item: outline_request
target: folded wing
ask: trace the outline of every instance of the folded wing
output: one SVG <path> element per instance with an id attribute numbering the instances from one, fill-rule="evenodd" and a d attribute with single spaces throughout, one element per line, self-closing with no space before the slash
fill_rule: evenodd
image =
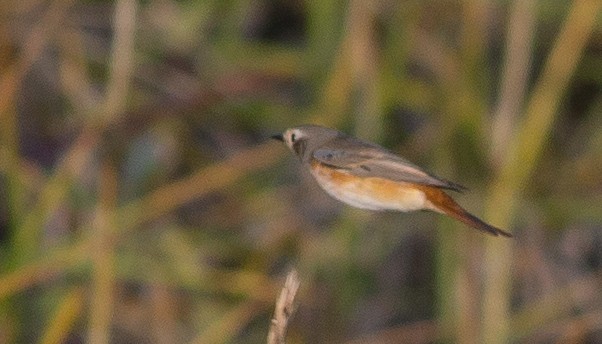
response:
<path id="1" fill-rule="evenodd" d="M 466 188 L 460 185 L 435 176 L 426 172 L 417 166 L 397 155 L 381 147 L 359 140 L 349 137 L 343 138 L 339 137 L 335 144 L 326 144 L 313 151 L 313 158 L 323 164 L 348 171 L 348 173 L 361 177 L 376 177 L 388 179 L 395 181 L 413 183 L 432 186 L 461 192 Z"/>

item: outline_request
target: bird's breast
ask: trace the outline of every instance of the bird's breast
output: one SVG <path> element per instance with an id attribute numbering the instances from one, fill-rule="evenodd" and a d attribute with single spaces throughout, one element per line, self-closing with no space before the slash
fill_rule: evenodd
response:
<path id="1" fill-rule="evenodd" d="M 312 174 L 318 183 L 328 194 L 337 199 L 350 205 L 360 208 L 375 210 L 386 210 L 411 211 L 425 209 L 427 206 L 427 201 L 425 193 L 411 183 L 400 182 L 378 177 L 358 177 L 342 169 L 333 168 L 315 161 L 310 164 Z"/>

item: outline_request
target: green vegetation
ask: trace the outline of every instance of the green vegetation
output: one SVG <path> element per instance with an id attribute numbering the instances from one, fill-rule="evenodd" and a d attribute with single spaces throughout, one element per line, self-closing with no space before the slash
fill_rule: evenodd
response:
<path id="1" fill-rule="evenodd" d="M 139 343 L 265 343 L 277 299 L 288 271 L 295 267 L 300 281 L 296 315 L 288 320 L 287 343 L 415 343 L 602 342 L 602 34 L 601 1 L 347 1 L 142 1 L 6 0 L 0 4 L 0 343 Z M 512 231 L 515 239 L 493 238 L 432 213 L 378 213 L 349 208 L 327 197 L 283 145 L 268 137 L 303 122 L 327 125 L 382 144 L 440 176 L 467 186 L 470 191 L 458 196 L 458 202 L 493 225 Z"/>

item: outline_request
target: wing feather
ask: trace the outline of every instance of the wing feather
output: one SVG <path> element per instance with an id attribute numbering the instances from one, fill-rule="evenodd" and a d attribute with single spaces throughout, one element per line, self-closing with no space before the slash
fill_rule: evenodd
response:
<path id="1" fill-rule="evenodd" d="M 430 174 L 403 158 L 379 146 L 349 137 L 338 137 L 335 143 L 327 143 L 318 148 L 313 151 L 313 158 L 326 165 L 345 170 L 354 175 L 361 177 L 378 177 L 396 181 L 413 183 L 432 186 L 462 192 L 465 187 Z"/>

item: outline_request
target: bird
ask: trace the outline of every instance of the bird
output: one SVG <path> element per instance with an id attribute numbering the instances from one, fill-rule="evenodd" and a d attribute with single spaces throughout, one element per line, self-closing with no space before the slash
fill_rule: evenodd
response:
<path id="1" fill-rule="evenodd" d="M 442 214 L 458 220 L 468 226 L 496 236 L 512 237 L 512 234 L 485 222 L 461 207 L 446 191 L 463 192 L 466 188 L 458 184 L 433 175 L 393 152 L 376 144 L 350 136 L 338 130 L 316 125 L 303 125 L 287 129 L 282 133 L 270 137 L 282 142 L 300 159 L 301 165 L 309 169 L 314 179 L 325 192 L 334 198 L 354 207 L 378 211 L 396 211 L 407 212 L 425 210 Z"/>

